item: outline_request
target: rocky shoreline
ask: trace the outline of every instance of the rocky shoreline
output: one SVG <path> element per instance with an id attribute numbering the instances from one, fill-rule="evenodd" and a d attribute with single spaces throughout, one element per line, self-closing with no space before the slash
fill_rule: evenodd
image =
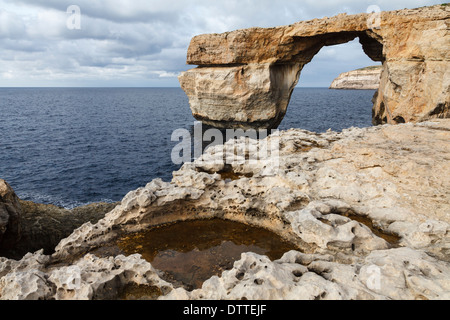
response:
<path id="1" fill-rule="evenodd" d="M 174 172 L 170 183 L 157 179 L 126 195 L 123 201 L 97 222 L 87 222 L 60 241 L 52 254 L 45 254 L 42 250 L 28 254 L 19 260 L 0 258 L 0 299 L 118 299 L 132 292 L 133 297 L 147 299 L 449 299 L 450 285 L 450 213 L 450 145 L 450 119 L 437 119 L 429 122 L 347 129 L 340 133 L 330 131 L 320 134 L 298 129 L 284 131 L 263 140 L 239 139 L 208 149 L 202 157 Z M 281 259 L 272 261 L 262 254 L 244 253 L 231 269 L 205 281 L 200 289 L 189 291 L 163 279 L 160 272 L 138 254 L 130 255 L 97 256 L 92 252 L 122 235 L 166 223 L 209 218 L 220 218 L 265 228 L 276 233 L 302 249 L 287 252 Z M 255 151 L 271 149 L 267 156 L 251 163 L 247 161 Z M 233 179 L 220 175 L 226 167 L 233 175 Z"/>
<path id="2" fill-rule="evenodd" d="M 95 203 L 80 207 L 75 208 L 71 210 L 47 204 L 41 204 L 19 199 L 15 194 L 13 189 L 5 181 L 0 179 L 0 256 L 17 259 L 19 259 L 29 252 L 33 252 L 43 249 L 45 254 L 52 254 L 59 241 L 68 236 L 77 228 L 88 221 L 95 223 L 102 218 L 118 204 L 116 203 Z"/>

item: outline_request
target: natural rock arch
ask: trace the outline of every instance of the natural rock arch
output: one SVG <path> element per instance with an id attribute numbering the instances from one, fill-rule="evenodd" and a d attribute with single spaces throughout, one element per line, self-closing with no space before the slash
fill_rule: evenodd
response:
<path id="1" fill-rule="evenodd" d="M 450 117 L 449 104 L 450 99 L 449 38 L 447 27 L 450 11 L 447 6 L 439 6 L 379 13 L 379 23 L 374 29 L 370 14 L 347 15 L 343 14 L 330 18 L 317 19 L 274 28 L 253 28 L 218 34 L 201 35 L 193 38 L 188 50 L 187 63 L 199 66 L 181 74 L 179 78 L 181 86 L 188 96 L 192 112 L 195 118 L 207 124 L 222 128 L 276 128 L 284 117 L 292 92 L 298 81 L 302 69 L 323 47 L 345 43 L 358 38 L 365 53 L 374 61 L 381 61 L 383 65 L 380 87 L 374 99 L 373 124 L 420 121 L 435 117 Z"/>

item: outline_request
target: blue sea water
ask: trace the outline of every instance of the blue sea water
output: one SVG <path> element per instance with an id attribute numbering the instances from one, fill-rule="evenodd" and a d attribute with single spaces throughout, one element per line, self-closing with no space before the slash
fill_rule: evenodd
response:
<path id="1" fill-rule="evenodd" d="M 187 97 L 180 88 L 0 88 L 0 178 L 5 179 L 14 189 L 21 199 L 69 208 L 100 201 L 111 202 L 120 201 L 127 192 L 143 186 L 154 178 L 161 178 L 166 181 L 171 181 L 173 171 L 181 167 L 172 163 L 171 158 L 172 149 L 178 142 L 171 141 L 172 131 L 182 128 L 192 131 L 195 120 L 190 111 Z M 323 88 L 298 88 L 294 91 L 286 116 L 278 129 L 301 128 L 322 133 L 330 128 L 337 131 L 353 126 L 360 127 L 370 126 L 373 90 L 331 90 Z"/>

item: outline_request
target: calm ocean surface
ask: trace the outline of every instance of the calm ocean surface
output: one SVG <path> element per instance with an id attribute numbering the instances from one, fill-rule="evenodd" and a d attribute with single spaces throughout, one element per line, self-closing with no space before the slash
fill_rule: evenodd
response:
<path id="1" fill-rule="evenodd" d="M 192 131 L 195 120 L 190 111 L 187 97 L 180 88 L 0 88 L 0 177 L 10 183 L 21 199 L 56 205 L 68 208 L 101 201 L 112 202 L 121 200 L 125 194 L 159 177 L 166 181 L 171 181 L 173 171 L 179 169 L 179 165 L 174 165 L 171 160 L 171 150 L 178 142 L 171 142 L 171 134 L 175 129 L 182 128 Z M 323 88 L 298 88 L 294 91 L 286 116 L 278 129 L 301 128 L 322 133 L 330 128 L 337 131 L 353 126 L 358 127 L 370 126 L 373 90 L 330 90 Z"/>

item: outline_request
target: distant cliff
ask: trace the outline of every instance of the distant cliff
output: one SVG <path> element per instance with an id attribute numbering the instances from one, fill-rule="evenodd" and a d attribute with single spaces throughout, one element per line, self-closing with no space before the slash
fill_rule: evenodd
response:
<path id="1" fill-rule="evenodd" d="M 382 70 L 382 66 L 372 66 L 340 74 L 331 84 L 330 89 L 378 89 L 380 84 L 380 79 Z"/>

